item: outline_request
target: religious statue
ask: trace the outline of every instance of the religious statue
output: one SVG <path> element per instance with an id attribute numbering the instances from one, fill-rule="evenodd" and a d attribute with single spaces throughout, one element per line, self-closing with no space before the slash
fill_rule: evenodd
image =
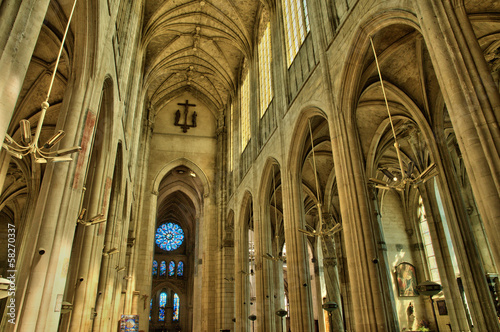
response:
<path id="1" fill-rule="evenodd" d="M 407 318 L 408 330 L 413 330 L 414 321 L 415 321 L 414 307 L 412 303 L 410 302 L 406 310 Z"/>
<path id="2" fill-rule="evenodd" d="M 179 121 L 181 115 L 179 110 L 177 110 L 177 112 L 175 114 L 175 120 L 174 125 L 178 125 Z"/>
<path id="3" fill-rule="evenodd" d="M 193 104 L 189 104 L 188 100 L 187 99 L 185 103 L 178 103 L 178 105 L 183 106 L 184 106 L 184 122 L 183 124 L 179 124 L 180 117 L 181 115 L 180 110 L 177 110 L 175 114 L 175 118 L 174 125 L 176 126 L 180 126 L 182 129 L 184 133 L 186 133 L 188 129 L 192 128 L 197 126 L 196 121 L 197 114 L 196 111 L 192 114 L 192 123 L 190 126 L 187 122 L 188 110 L 189 107 L 193 107 L 197 105 Z"/>
<path id="4" fill-rule="evenodd" d="M 193 127 L 196 127 L 196 120 L 197 114 L 195 110 L 192 115 L 192 123 Z"/>

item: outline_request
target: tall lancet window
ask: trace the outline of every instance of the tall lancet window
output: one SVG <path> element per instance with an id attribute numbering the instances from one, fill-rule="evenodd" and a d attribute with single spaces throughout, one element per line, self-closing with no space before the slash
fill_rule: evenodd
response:
<path id="1" fill-rule="evenodd" d="M 284 8 L 284 14 L 285 36 L 287 52 L 286 51 L 287 59 L 288 68 L 289 67 L 297 54 L 299 49 L 306 37 L 310 29 L 308 14 L 307 4 L 306 0 L 283 0 Z"/>
<path id="2" fill-rule="evenodd" d="M 234 133 L 234 120 L 235 122 L 233 108 L 233 103 L 231 103 L 230 108 L 230 126 L 229 145 L 229 170 L 232 171 L 233 169 L 233 153 L 234 145 L 233 147 Z"/>
<path id="3" fill-rule="evenodd" d="M 179 297 L 175 292 L 173 299 L 173 321 L 179 321 L 179 315 L 180 307 L 179 309 L 180 301 Z"/>
<path id="4" fill-rule="evenodd" d="M 260 94 L 260 116 L 262 117 L 267 109 L 270 103 L 273 96 L 272 88 L 271 67 L 271 48 L 270 27 L 270 23 L 268 22 L 265 29 L 258 46 L 259 54 L 259 72 Z"/>
<path id="5" fill-rule="evenodd" d="M 250 94 L 249 75 L 248 70 L 244 78 L 240 89 L 241 107 L 240 117 L 241 121 L 241 151 L 243 151 L 247 145 L 249 141 L 251 136 L 250 125 L 250 117 L 249 98 Z"/>
<path id="6" fill-rule="evenodd" d="M 439 283 L 440 279 L 437 264 L 433 247 L 430 233 L 425 210 L 425 209 L 421 195 L 419 198 L 418 215 L 421 234 L 423 243 L 425 250 L 429 271 L 431 276 L 431 280 Z"/>
<path id="7" fill-rule="evenodd" d="M 160 264 L 160 276 L 166 276 L 166 262 L 164 261 L 163 260 Z"/>
<path id="8" fill-rule="evenodd" d="M 171 277 L 175 275 L 175 263 L 174 261 L 170 261 L 169 265 L 169 269 L 168 276 Z"/>
<path id="9" fill-rule="evenodd" d="M 155 278 L 157 276 L 158 272 L 158 264 L 156 260 L 154 260 L 152 266 L 152 274 Z"/>
<path id="10" fill-rule="evenodd" d="M 183 277 L 184 268 L 184 264 L 181 260 L 178 264 L 177 269 L 177 276 L 181 277 L 182 275 Z"/>
<path id="11" fill-rule="evenodd" d="M 160 293 L 159 302 L 159 321 L 165 321 L 165 309 L 167 300 L 167 296 L 166 292 L 162 292 Z"/>

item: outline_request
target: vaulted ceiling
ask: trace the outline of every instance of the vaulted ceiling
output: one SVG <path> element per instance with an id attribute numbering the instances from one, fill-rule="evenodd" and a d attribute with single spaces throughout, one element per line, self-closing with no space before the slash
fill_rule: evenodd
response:
<path id="1" fill-rule="evenodd" d="M 143 35 L 143 45 L 145 49 L 144 80 L 147 97 L 155 107 L 159 108 L 173 98 L 186 90 L 195 92 L 207 102 L 207 106 L 220 109 L 227 101 L 229 96 L 234 92 L 244 58 L 251 55 L 256 26 L 263 6 L 260 1 L 226 0 L 175 0 L 171 1 L 149 0 L 145 4 Z"/>

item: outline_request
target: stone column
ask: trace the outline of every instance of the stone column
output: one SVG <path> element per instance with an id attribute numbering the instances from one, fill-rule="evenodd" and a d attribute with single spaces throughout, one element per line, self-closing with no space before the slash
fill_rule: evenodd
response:
<path id="1" fill-rule="evenodd" d="M 244 223 L 248 222 L 243 218 L 241 210 L 239 208 L 235 214 L 235 256 L 235 307 L 235 316 L 236 320 L 234 326 L 234 331 L 246 332 L 247 331 L 249 311 L 249 292 L 248 285 L 249 281 L 248 254 L 248 230 Z M 243 207 L 244 210 L 247 207 Z"/>
<path id="2" fill-rule="evenodd" d="M 377 247 L 374 234 L 377 230 L 375 217 L 370 208 L 366 176 L 364 172 L 360 145 L 359 147 L 358 135 L 351 122 L 344 118 L 343 112 L 333 112 L 332 147 L 337 175 L 340 204 L 345 242 L 349 279 L 351 286 L 352 315 L 354 324 L 353 328 L 357 331 L 395 331 L 393 312 L 389 312 L 384 303 L 383 293 L 384 289 L 377 264 L 379 263 Z"/>
<path id="3" fill-rule="evenodd" d="M 474 35 L 466 21 L 466 16 L 459 1 L 439 0 L 424 0 L 415 2 L 422 31 L 436 74 L 457 138 L 467 171 L 471 180 L 471 184 L 486 232 L 489 237 L 491 249 L 496 265 L 500 267 L 500 243 L 496 238 L 500 231 L 500 131 L 498 125 L 498 113 L 500 109 L 500 99 L 492 78 L 485 68 L 484 57 L 478 56 L 480 50 Z M 457 7 L 462 19 L 458 21 L 454 6 Z"/>
<path id="4" fill-rule="evenodd" d="M 136 199 L 137 205 L 135 239 L 135 243 L 133 248 L 134 256 L 133 270 L 135 274 L 134 282 L 131 286 L 133 299 L 132 314 L 139 315 L 140 328 L 142 329 L 149 325 L 149 302 L 152 296 L 151 292 L 152 278 L 151 268 L 152 267 L 154 242 L 156 226 L 156 217 L 155 213 L 158 193 L 153 187 L 153 183 L 148 181 L 149 171 L 148 167 L 149 163 L 151 144 L 155 122 L 155 109 L 149 104 L 146 109 L 141 107 L 138 111 L 145 114 L 141 116 L 142 128 L 138 148 L 135 152 L 139 161 L 138 171 L 139 195 Z M 147 220 L 146 224 L 143 220 Z"/>
<path id="5" fill-rule="evenodd" d="M 438 165 L 442 164 L 443 172 L 439 175 L 439 191 L 443 204 L 445 210 L 450 233 L 460 271 L 461 277 L 471 314 L 478 319 L 476 325 L 483 326 L 485 330 L 494 331 L 498 328 L 496 314 L 486 280 L 482 261 L 469 217 L 467 213 L 454 170 L 454 168 L 443 131 L 439 131 L 436 141 L 437 146 L 430 149 L 440 151 Z"/>
<path id="6" fill-rule="evenodd" d="M 7 0 L 2 2 L 2 9 L 6 9 L 0 13 L 0 48 L 2 51 L 0 54 L 0 71 L 2 75 L 0 79 L 0 139 L 3 141 L 16 105 L 17 100 L 23 84 L 24 80 L 47 10 L 50 0 L 33 0 L 23 1 Z"/>
<path id="7" fill-rule="evenodd" d="M 274 303 L 274 298 L 273 267 L 277 262 L 262 257 L 268 254 L 274 255 L 272 248 L 270 217 L 269 215 L 270 211 L 268 202 L 260 203 L 264 200 L 258 197 L 253 205 L 254 211 L 254 219 L 256 271 L 256 298 L 257 311 L 256 330 L 264 332 L 276 330 L 275 322 Z M 260 215 L 260 219 L 255 217 Z"/>
<path id="8" fill-rule="evenodd" d="M 389 260 L 387 256 L 387 245 L 385 241 L 380 215 L 377 211 L 382 211 L 378 205 L 377 193 L 379 189 L 373 188 L 369 191 L 370 198 L 374 211 L 376 223 L 374 235 L 378 246 L 379 271 L 384 289 L 383 297 L 383 301 L 386 308 L 386 312 L 393 312 L 395 315 L 389 315 L 388 319 L 390 324 L 393 324 L 396 330 L 400 330 L 399 321 L 397 316 L 396 301 L 395 295 L 393 289 L 393 280 L 391 276 L 392 274 Z"/>
<path id="9" fill-rule="evenodd" d="M 109 210 L 105 231 L 103 252 L 107 252 L 114 248 L 118 249 L 119 253 L 108 255 L 103 255 L 99 270 L 98 299 L 95 304 L 96 317 L 93 326 L 93 331 L 108 331 L 112 329 L 110 325 L 116 322 L 119 317 L 115 311 L 115 301 L 120 298 L 123 277 L 128 270 L 118 272 L 116 267 L 124 267 L 124 262 L 120 258 L 125 256 L 123 251 L 126 248 L 121 245 L 126 243 L 126 239 L 123 239 L 123 230 L 122 232 L 123 218 L 122 212 L 123 197 L 120 182 L 122 181 L 121 172 L 115 167 L 115 171 L 113 175 L 113 187 L 111 195 L 111 204 Z"/>
<path id="10" fill-rule="evenodd" d="M 284 327 L 285 322 L 285 318 L 280 317 L 276 315 L 276 311 L 282 309 L 286 309 L 284 302 L 285 302 L 284 295 L 284 277 L 283 268 L 285 263 L 281 259 L 273 265 L 273 277 L 274 285 L 273 290 L 275 322 L 276 330 L 280 332 L 285 332 Z M 281 241 L 279 237 L 275 237 L 274 239 L 279 244 L 273 243 L 273 248 L 278 248 Z M 280 249 L 278 249 L 278 251 L 274 251 L 273 256 L 278 257 Z"/>
<path id="11" fill-rule="evenodd" d="M 219 251 L 217 247 L 217 241 L 211 241 L 218 238 L 217 230 L 218 228 L 216 224 L 217 220 L 215 198 L 215 192 L 210 193 L 204 193 L 203 206 L 203 211 L 200 217 L 201 221 L 199 237 L 200 241 L 198 244 L 202 259 L 202 276 L 200 284 L 201 288 L 201 298 L 195 297 L 194 306 L 200 305 L 202 322 L 201 331 L 212 331 L 216 329 L 216 310 L 213 309 L 213 289 L 216 289 L 216 267 Z M 210 182 L 210 188 L 215 184 Z"/>
<path id="12" fill-rule="evenodd" d="M 325 285 L 327 292 L 327 301 L 333 301 L 338 304 L 338 308 L 332 311 L 332 321 L 330 322 L 333 332 L 344 331 L 343 322 L 343 317 L 342 312 L 343 310 L 341 301 L 338 274 L 336 254 L 335 245 L 332 238 L 329 236 L 323 236 L 321 239 L 321 246 L 323 254 L 323 264 Z M 326 227 L 329 228 L 333 227 L 332 223 L 327 223 Z"/>
<path id="13" fill-rule="evenodd" d="M 219 258 L 217 264 L 217 277 L 218 281 L 217 302 L 217 328 L 232 329 L 232 319 L 234 316 L 234 306 L 231 299 L 234 299 L 234 274 L 228 272 L 233 271 L 234 263 L 234 243 L 233 239 L 234 225 L 234 216 L 231 225 L 227 217 L 227 183 L 225 175 L 228 173 L 227 154 L 228 149 L 226 125 L 224 107 L 218 110 L 216 135 L 217 139 L 217 153 L 215 157 L 216 168 L 215 180 L 216 188 L 216 195 L 218 236 L 217 237 Z"/>
<path id="14" fill-rule="evenodd" d="M 324 287 L 322 280 L 322 277 L 324 281 L 324 273 L 319 269 L 322 268 L 320 262 L 321 257 L 319 253 L 317 256 L 319 257 L 314 259 L 314 276 L 315 286 L 314 284 L 315 291 L 316 305 L 318 309 L 318 326 L 320 332 L 331 332 L 326 330 L 325 321 L 325 317 L 327 316 L 327 312 L 322 308 L 323 302 L 324 304 L 322 293 L 322 283 Z M 315 248 L 318 252 L 321 251 L 319 243 L 321 241 L 318 239 L 316 239 L 316 244 Z"/>
<path id="15" fill-rule="evenodd" d="M 19 290 L 25 297 L 19 308 L 19 320 L 16 327 L 18 331 L 54 331 L 59 324 L 60 311 L 56 309 L 63 296 L 67 275 L 68 264 L 71 253 L 71 245 L 74 236 L 82 190 L 76 174 L 83 171 L 74 161 L 70 163 L 49 164 L 45 173 L 39 198 L 36 204 L 34 216 L 27 230 L 29 235 L 26 239 L 26 245 L 31 249 L 31 270 L 28 266 L 26 270 L 30 272 L 20 276 L 21 282 L 25 290 Z M 73 159 L 84 158 L 89 149 L 86 140 L 90 137 L 85 133 L 92 133 L 94 121 L 83 121 L 93 118 L 90 112 L 86 113 L 81 111 L 85 99 L 86 85 L 80 81 L 75 81 L 73 76 L 68 85 L 60 115 L 59 124 L 66 133 L 64 140 L 60 144 L 60 148 L 78 145 L 82 145 L 82 152 L 73 155 Z M 85 128 L 80 127 L 85 122 Z"/>
<path id="16" fill-rule="evenodd" d="M 89 329 L 95 316 L 95 303 L 100 295 L 96 295 L 104 240 L 103 232 L 106 224 L 96 224 L 98 225 L 87 226 L 79 225 L 80 228 L 85 227 L 80 234 L 82 240 L 79 248 L 80 252 L 80 256 L 78 262 L 75 294 L 73 300 L 73 310 L 71 318 L 69 331 L 77 331 Z M 93 216 L 101 212 L 99 198 L 102 194 L 101 190 L 97 189 L 98 191 L 91 195 L 87 216 Z M 103 165 L 98 164 L 97 169 L 99 173 L 94 183 L 96 187 L 104 189 L 104 179 L 103 174 L 105 170 Z"/>
<path id="17" fill-rule="evenodd" d="M 301 192 L 302 192 L 300 174 L 294 174 L 292 177 L 291 171 L 282 171 L 282 180 L 285 238 L 286 239 L 288 292 L 290 304 L 290 312 L 291 330 L 305 332 L 313 331 L 313 307 L 308 259 L 307 244 L 304 235 L 297 230 L 304 227 L 305 221 L 305 216 Z"/>

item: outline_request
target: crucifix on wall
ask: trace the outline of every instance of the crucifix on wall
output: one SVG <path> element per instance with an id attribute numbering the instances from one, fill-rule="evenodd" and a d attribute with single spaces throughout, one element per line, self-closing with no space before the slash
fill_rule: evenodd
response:
<path id="1" fill-rule="evenodd" d="M 188 109 L 191 105 L 193 107 L 197 105 L 193 104 L 189 104 L 187 99 L 185 103 L 178 103 L 178 105 L 183 106 L 184 106 L 184 123 L 179 125 L 179 121 L 181 116 L 180 110 L 177 110 L 175 114 L 175 118 L 174 125 L 176 126 L 180 126 L 182 129 L 185 134 L 189 128 L 195 127 L 197 126 L 196 121 L 197 114 L 195 110 L 191 117 L 192 123 L 190 126 L 187 122 L 188 113 Z"/>

